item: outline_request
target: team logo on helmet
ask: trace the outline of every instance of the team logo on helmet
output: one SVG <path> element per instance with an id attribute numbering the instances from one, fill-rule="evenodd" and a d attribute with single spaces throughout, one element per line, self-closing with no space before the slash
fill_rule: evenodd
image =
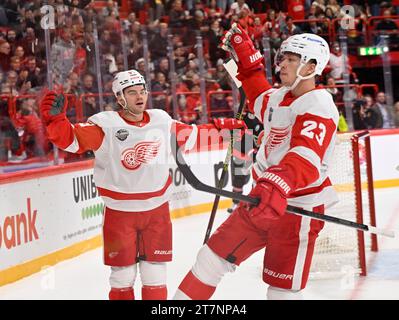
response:
<path id="1" fill-rule="evenodd" d="M 118 138 L 121 141 L 127 140 L 125 139 L 128 137 L 129 133 L 126 129 L 119 129 L 116 133 L 115 135 L 117 139 Z"/>
<path id="2" fill-rule="evenodd" d="M 130 170 L 135 170 L 139 168 L 143 164 L 147 164 L 156 157 L 159 151 L 160 141 L 154 141 L 152 142 L 142 142 L 138 143 L 132 148 L 127 149 L 122 153 L 121 157 L 121 161 L 124 167 Z"/>

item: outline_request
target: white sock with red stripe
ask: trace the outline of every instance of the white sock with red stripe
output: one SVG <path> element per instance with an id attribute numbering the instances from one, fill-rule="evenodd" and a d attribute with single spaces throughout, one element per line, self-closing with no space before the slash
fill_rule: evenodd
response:
<path id="1" fill-rule="evenodd" d="M 216 289 L 216 287 L 208 285 L 202 282 L 190 271 L 183 280 L 180 285 L 173 299 L 176 300 L 208 300 L 213 294 Z"/>
<path id="2" fill-rule="evenodd" d="M 233 272 L 235 269 L 235 265 L 221 258 L 206 245 L 204 245 L 200 250 L 197 256 L 197 259 L 191 271 L 185 277 L 180 285 L 174 297 L 177 300 L 185 300 L 189 299 L 198 300 L 203 300 L 208 299 L 211 297 L 222 278 L 227 272 Z"/>
<path id="3" fill-rule="evenodd" d="M 291 290 L 270 286 L 268 287 L 267 296 L 267 300 L 301 300 L 305 299 L 303 297 L 302 290 Z"/>

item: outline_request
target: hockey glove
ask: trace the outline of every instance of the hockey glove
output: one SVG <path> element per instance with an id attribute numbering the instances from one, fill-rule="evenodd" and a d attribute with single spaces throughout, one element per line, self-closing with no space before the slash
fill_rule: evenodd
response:
<path id="1" fill-rule="evenodd" d="M 270 223 L 271 222 L 278 219 L 285 214 L 287 206 L 287 198 L 293 188 L 288 174 L 278 166 L 272 166 L 257 180 L 256 186 L 252 190 L 249 195 L 260 199 L 260 202 L 258 206 L 250 208 L 246 206 L 249 218 L 255 226 L 261 229 L 267 229 Z"/>
<path id="2" fill-rule="evenodd" d="M 236 60 L 238 67 L 238 72 L 244 74 L 257 69 L 264 68 L 262 63 L 263 57 L 259 51 L 254 46 L 252 41 L 245 30 L 238 24 L 234 23 L 231 28 L 224 36 L 222 39 L 222 43 L 221 48 L 226 51 L 230 52 Z"/>
<path id="3" fill-rule="evenodd" d="M 41 116 L 46 125 L 52 122 L 60 120 L 66 118 L 67 101 L 66 97 L 62 94 L 57 94 L 53 91 L 49 91 L 44 97 L 40 104 L 40 108 Z"/>
<path id="4" fill-rule="evenodd" d="M 247 127 L 244 121 L 243 120 L 239 120 L 232 118 L 213 118 L 213 123 L 218 130 L 226 129 L 230 130 L 237 129 L 246 129 Z"/>

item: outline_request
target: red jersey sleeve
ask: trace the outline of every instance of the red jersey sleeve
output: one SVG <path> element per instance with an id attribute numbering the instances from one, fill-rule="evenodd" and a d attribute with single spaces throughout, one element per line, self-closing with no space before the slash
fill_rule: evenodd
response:
<path id="1" fill-rule="evenodd" d="M 104 133 L 100 127 L 92 123 L 84 123 L 72 124 L 66 119 L 50 123 L 47 127 L 48 136 L 51 141 L 60 148 L 66 151 L 74 153 L 82 153 L 89 150 L 97 150 L 102 144 L 104 137 Z"/>
<path id="2" fill-rule="evenodd" d="M 263 69 L 257 70 L 246 75 L 240 74 L 236 77 L 242 82 L 242 86 L 249 102 L 249 111 L 254 114 L 259 120 L 263 122 L 263 115 L 266 109 L 270 95 L 274 90 L 266 78 L 265 73 Z"/>

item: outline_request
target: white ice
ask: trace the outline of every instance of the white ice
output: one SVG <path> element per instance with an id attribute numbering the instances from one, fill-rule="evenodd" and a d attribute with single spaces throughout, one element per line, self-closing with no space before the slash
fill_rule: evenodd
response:
<path id="1" fill-rule="evenodd" d="M 311 280 L 304 292 L 305 299 L 399 299 L 399 188 L 376 190 L 377 227 L 393 229 L 398 236 L 394 239 L 379 236 L 379 253 L 368 254 L 368 277 L 340 278 L 332 280 Z M 86 300 L 97 299 L 107 299 L 109 289 L 108 284 L 109 268 L 102 264 L 102 249 L 98 248 L 74 258 L 60 263 L 14 283 L 0 287 L 0 299 L 43 299 L 48 300 L 57 299 L 82 299 Z M 171 298 L 180 282 L 194 262 L 197 252 L 201 246 L 208 221 L 209 213 L 177 219 L 173 221 L 174 235 L 174 261 L 168 265 L 168 282 L 169 298 Z M 261 279 L 261 272 L 263 257 L 263 252 L 258 252 L 242 264 L 234 273 L 226 275 L 214 294 L 213 299 L 230 300 L 240 299 L 247 300 L 256 300 L 265 299 L 267 286 Z M 221 223 L 228 215 L 224 210 L 219 210 L 215 222 L 215 227 Z M 140 298 L 140 282 L 138 277 L 135 287 L 136 297 Z"/>

